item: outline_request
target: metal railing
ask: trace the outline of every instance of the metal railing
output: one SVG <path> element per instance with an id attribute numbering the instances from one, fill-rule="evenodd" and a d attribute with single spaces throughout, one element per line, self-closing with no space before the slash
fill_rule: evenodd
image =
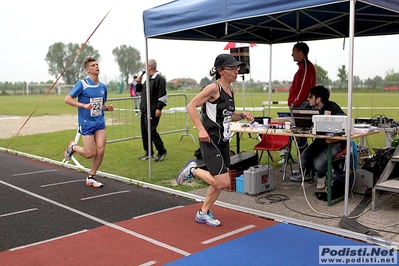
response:
<path id="1" fill-rule="evenodd" d="M 124 98 L 111 98 L 107 100 L 107 105 L 113 104 L 114 108 L 114 112 L 107 112 L 105 116 L 107 129 L 107 144 L 117 142 L 135 139 L 141 139 L 140 111 L 139 110 L 140 97 L 126 97 Z M 189 132 L 189 120 L 186 107 L 188 103 L 188 99 L 186 95 L 182 94 L 167 94 L 168 105 L 163 110 L 161 118 L 157 128 L 159 135 L 170 134 L 181 132 L 180 141 L 185 136 L 191 137 L 194 143 L 196 143 L 195 139 Z M 85 168 L 72 155 L 71 160 L 80 168 Z M 79 141 L 80 133 L 77 131 L 75 138 L 76 143 Z M 64 158 L 61 163 L 66 163 Z"/>
<path id="2" fill-rule="evenodd" d="M 140 97 L 127 97 L 123 98 L 111 98 L 107 100 L 107 105 L 113 104 L 115 111 L 106 113 L 107 137 L 107 143 L 111 143 L 116 142 L 134 139 L 141 138 L 140 112 L 139 107 Z M 195 144 L 195 139 L 189 132 L 189 125 L 188 114 L 186 108 L 188 101 L 187 95 L 181 94 L 168 94 L 167 97 L 168 102 L 166 107 L 163 110 L 162 115 L 157 130 L 160 135 L 183 132 L 180 138 L 180 140 L 185 136 L 190 136 Z"/>

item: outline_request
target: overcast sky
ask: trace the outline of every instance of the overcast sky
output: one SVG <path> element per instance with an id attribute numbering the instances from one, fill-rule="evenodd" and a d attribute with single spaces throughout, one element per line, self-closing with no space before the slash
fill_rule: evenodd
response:
<path id="1" fill-rule="evenodd" d="M 100 64 L 101 78 L 106 82 L 118 78 L 119 72 L 112 53 L 114 48 L 124 44 L 139 49 L 143 61 L 145 57 L 145 44 L 142 15 L 144 10 L 169 2 L 168 0 L 152 0 L 146 1 L 124 0 L 113 1 L 105 0 L 70 0 L 66 1 L 42 0 L 15 0 L 0 2 L 0 82 L 14 82 L 18 81 L 35 82 L 55 80 L 48 72 L 48 67 L 44 59 L 50 46 L 57 42 L 83 44 L 108 11 L 112 8 L 111 12 L 90 40 L 89 44 L 99 51 L 101 58 Z M 158 69 L 169 80 L 180 77 L 197 79 L 198 83 L 202 78 L 208 75 L 216 56 L 221 53 L 228 53 L 224 48 L 227 42 L 217 42 L 173 41 L 150 39 L 148 43 L 149 57 L 158 60 Z M 387 70 L 392 69 L 399 72 L 399 36 L 355 38 L 354 74 L 363 79 L 372 78 L 378 75 L 384 78 Z M 330 79 L 337 80 L 338 67 L 349 64 L 348 46 L 350 41 L 342 39 L 308 42 L 310 48 L 309 59 L 327 71 Z M 297 68 L 291 56 L 293 43 L 273 45 L 272 68 L 272 80 L 291 80 Z M 251 73 L 250 77 L 256 81 L 269 81 L 270 46 L 259 44 L 250 50 Z"/>

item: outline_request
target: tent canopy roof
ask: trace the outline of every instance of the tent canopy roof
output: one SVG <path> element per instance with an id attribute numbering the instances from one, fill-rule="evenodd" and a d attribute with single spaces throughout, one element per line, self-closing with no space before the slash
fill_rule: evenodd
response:
<path id="1" fill-rule="evenodd" d="M 275 0 L 263 1 L 255 0 L 251 1 L 233 0 L 176 0 L 169 3 L 143 11 L 144 29 L 145 37 L 149 38 L 212 41 L 241 42 L 259 43 L 270 44 L 349 37 L 349 8 L 350 0 Z M 371 36 L 395 34 L 399 33 L 399 0 L 357 0 L 355 14 L 355 36 Z"/>

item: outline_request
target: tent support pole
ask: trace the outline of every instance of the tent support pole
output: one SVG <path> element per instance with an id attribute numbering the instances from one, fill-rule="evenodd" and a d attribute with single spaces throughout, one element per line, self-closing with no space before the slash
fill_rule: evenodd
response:
<path id="1" fill-rule="evenodd" d="M 243 112 L 245 112 L 245 86 L 244 82 L 245 78 L 245 74 L 242 74 L 242 104 Z"/>
<path id="2" fill-rule="evenodd" d="M 355 13 L 355 4 L 356 0 L 350 0 L 350 8 L 349 17 L 350 21 L 349 30 L 349 59 L 348 82 L 348 107 L 347 114 L 348 118 L 347 123 L 347 142 L 346 149 L 347 153 L 346 160 L 345 164 L 346 164 L 345 184 L 344 205 L 344 215 L 347 216 L 348 214 L 348 206 L 350 170 L 351 139 L 351 135 L 352 107 L 353 81 L 353 75 L 354 53 L 354 35 Z"/>
<path id="3" fill-rule="evenodd" d="M 151 110 L 150 99 L 150 80 L 149 82 L 150 76 L 148 70 L 148 38 L 145 38 L 145 52 L 146 50 L 145 59 L 145 64 L 146 68 L 145 70 L 147 74 L 146 77 L 146 100 L 147 110 Z M 151 133 L 150 135 L 151 129 L 151 112 L 147 111 L 147 124 L 148 140 L 148 154 L 150 157 L 152 152 Z M 152 163 L 151 156 L 148 160 L 149 164 L 148 163 L 149 171 L 149 179 L 153 178 L 152 177 Z"/>
<path id="4" fill-rule="evenodd" d="M 271 101 L 271 93 L 273 89 L 272 86 L 272 44 L 270 44 L 270 48 L 269 65 L 269 81 L 268 98 L 269 105 L 268 108 L 268 117 L 271 117 L 271 109 L 270 105 Z"/>

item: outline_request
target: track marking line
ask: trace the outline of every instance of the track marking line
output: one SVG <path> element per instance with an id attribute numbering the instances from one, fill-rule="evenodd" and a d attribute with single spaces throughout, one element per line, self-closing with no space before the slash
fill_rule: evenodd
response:
<path id="1" fill-rule="evenodd" d="M 80 231 L 69 234 L 62 236 L 46 240 L 34 243 L 27 245 L 22 246 L 10 249 L 10 251 L 14 251 L 30 247 L 46 243 L 57 240 L 65 238 L 79 234 L 89 231 L 86 229 L 81 231 Z"/>
<path id="2" fill-rule="evenodd" d="M 225 238 L 236 234 L 253 228 L 257 226 L 254 225 L 250 225 L 243 227 L 225 234 L 219 236 L 214 238 L 212 238 L 208 240 L 201 242 L 201 244 L 209 244 L 211 243 Z"/>
<path id="3" fill-rule="evenodd" d="M 4 214 L 0 215 L 0 217 L 4 217 L 14 215 L 28 212 L 33 211 L 35 211 L 39 209 L 37 208 L 31 208 L 33 209 L 29 209 L 15 212 Z"/>
<path id="4" fill-rule="evenodd" d="M 185 206 L 175 206 L 177 207 L 173 207 L 166 209 L 154 212 L 142 215 L 134 217 L 132 218 L 135 219 L 142 218 L 147 216 L 151 216 L 152 215 L 161 213 L 172 210 L 184 207 Z"/>
<path id="5" fill-rule="evenodd" d="M 104 194 L 98 195 L 90 197 L 82 198 L 79 200 L 87 200 L 97 198 L 104 197 L 108 196 L 113 195 L 124 193 L 126 193 L 130 192 L 130 190 L 127 190 L 123 191 L 115 192 Z"/>
<path id="6" fill-rule="evenodd" d="M 16 174 L 11 175 L 13 176 L 17 176 L 30 175 L 41 173 L 54 172 L 58 171 L 55 169 L 52 170 L 46 170 L 31 172 Z"/>
<path id="7" fill-rule="evenodd" d="M 42 185 L 39 187 L 47 187 L 61 185 L 73 183 L 78 182 L 83 182 L 86 180 L 72 180 L 74 181 L 70 181 L 62 182 L 54 183 Z"/>
<path id="8" fill-rule="evenodd" d="M 156 261 L 150 261 L 143 264 L 138 265 L 140 266 L 149 266 L 157 264 L 156 263 Z"/>
<path id="9" fill-rule="evenodd" d="M 21 117 L 13 116 L 11 117 L 0 117 L 0 120 L 6 120 L 13 119 L 17 119 Z"/>
<path id="10" fill-rule="evenodd" d="M 125 233 L 143 240 L 155 245 L 159 246 L 184 256 L 188 256 L 192 254 L 185 251 L 154 239 L 138 233 L 117 225 L 83 212 L 68 206 L 45 197 L 39 195 L 24 189 L 0 180 L 0 183 L 15 189 L 32 196 L 55 205 L 82 216 L 114 229 Z"/>

